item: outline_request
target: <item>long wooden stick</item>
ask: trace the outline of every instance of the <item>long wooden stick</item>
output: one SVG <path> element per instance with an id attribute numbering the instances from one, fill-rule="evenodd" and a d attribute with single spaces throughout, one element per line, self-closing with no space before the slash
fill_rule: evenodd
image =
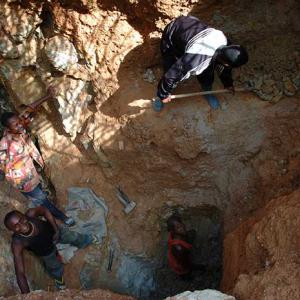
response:
<path id="1" fill-rule="evenodd" d="M 189 93 L 185 94 L 171 95 L 171 99 L 173 99 L 189 97 L 201 95 L 217 94 L 224 93 L 231 93 L 231 91 L 227 89 L 222 89 L 220 90 L 216 90 L 200 92 Z M 236 92 L 250 91 L 252 89 L 240 88 L 236 88 L 235 91 Z"/>

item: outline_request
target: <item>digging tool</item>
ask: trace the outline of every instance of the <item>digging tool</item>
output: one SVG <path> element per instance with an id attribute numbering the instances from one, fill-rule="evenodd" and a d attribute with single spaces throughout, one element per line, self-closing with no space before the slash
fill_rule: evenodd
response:
<path id="1" fill-rule="evenodd" d="M 182 94 L 175 95 L 171 95 L 171 97 L 169 98 L 174 99 L 183 98 L 195 96 L 202 95 L 218 94 L 223 93 L 232 93 L 230 90 L 226 89 L 220 89 L 222 90 L 206 91 L 198 92 Z M 235 92 L 240 92 L 249 91 L 252 89 L 248 88 L 237 88 L 236 87 Z"/>
<path id="2" fill-rule="evenodd" d="M 171 95 L 170 98 L 171 99 L 176 99 L 189 97 L 203 95 L 211 95 L 225 93 L 232 93 L 230 90 L 226 89 L 220 89 L 222 90 L 206 91 L 198 92 L 182 94 L 175 95 Z M 152 105 L 154 110 L 158 112 L 163 108 L 164 104 L 160 98 L 154 98 L 152 101 Z M 250 88 L 237 88 L 236 87 L 235 92 L 240 92 L 249 91 L 253 90 Z"/>
<path id="3" fill-rule="evenodd" d="M 119 186 L 115 189 L 117 190 L 116 194 L 119 200 L 124 206 L 124 211 L 127 215 L 128 214 L 136 207 L 136 203 L 135 202 L 130 200 L 126 194 L 121 190 L 120 186 Z"/>

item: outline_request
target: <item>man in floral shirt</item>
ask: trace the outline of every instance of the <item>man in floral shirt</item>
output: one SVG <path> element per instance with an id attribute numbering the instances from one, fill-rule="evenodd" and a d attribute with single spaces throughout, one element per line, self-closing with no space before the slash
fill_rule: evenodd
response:
<path id="1" fill-rule="evenodd" d="M 68 217 L 53 204 L 49 201 L 47 192 L 42 189 L 40 177 L 34 165 L 34 160 L 42 169 L 44 166 L 44 162 L 41 155 L 31 139 L 25 128 L 26 124 L 28 124 L 28 118 L 22 117 L 15 113 L 11 112 L 4 112 L 1 117 L 1 123 L 5 129 L 4 134 L 0 142 L 0 169 L 4 172 L 6 180 L 23 194 L 27 199 L 31 200 L 34 206 L 44 206 L 58 219 L 62 221 L 67 225 L 70 226 L 75 223 L 73 219 Z M 48 98 L 54 95 L 48 94 Z"/>

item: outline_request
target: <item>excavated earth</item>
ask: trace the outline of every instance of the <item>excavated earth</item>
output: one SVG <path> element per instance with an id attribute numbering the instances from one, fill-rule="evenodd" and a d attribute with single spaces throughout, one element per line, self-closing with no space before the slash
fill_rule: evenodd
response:
<path id="1" fill-rule="evenodd" d="M 300 238 L 297 232 L 299 217 L 297 200 L 300 184 L 300 108 L 299 101 L 300 75 L 300 2 L 296 0 L 275 1 L 259 0 L 248 1 L 178 0 L 136 0 L 24 1 L 0 0 L 0 54 L 3 59 L 0 66 L 0 112 L 18 108 L 21 103 L 27 104 L 44 95 L 47 86 L 54 85 L 57 91 L 57 99 L 43 105 L 32 126 L 32 132 L 36 136 L 46 164 L 45 175 L 55 190 L 57 205 L 63 208 L 67 202 L 67 188 L 72 187 L 88 187 L 105 200 L 109 210 L 107 222 L 108 236 L 101 246 L 91 246 L 86 250 L 79 251 L 65 269 L 67 286 L 74 289 L 107 289 L 141 299 L 160 299 L 188 290 L 211 288 L 220 289 L 242 299 L 298 299 L 300 294 L 298 245 Z M 254 91 L 220 95 L 221 109 L 212 112 L 202 97 L 187 98 L 169 103 L 160 114 L 152 110 L 150 100 L 155 96 L 157 83 L 162 73 L 159 49 L 159 40 L 164 26 L 173 18 L 183 14 L 191 14 L 224 31 L 233 42 L 245 45 L 249 52 L 249 63 L 234 73 L 236 86 L 251 86 Z M 174 212 L 180 213 L 190 229 L 195 228 L 198 233 L 198 258 L 211 266 L 212 274 L 201 274 L 190 284 L 177 281 L 166 265 L 166 219 Z M 0 271 L 0 295 L 9 296 L 18 293 L 9 245 L 10 236 L 1 223 Z M 26 268 L 31 287 L 35 289 L 53 290 L 53 284 L 34 257 L 26 253 Z M 27 203 L 18 193 L 2 181 L 0 195 L 1 202 L 0 217 L 13 208 L 25 210 Z M 127 216 L 116 196 L 118 185 L 138 206 Z M 199 86 L 194 78 L 178 85 L 175 94 L 199 91 Z M 115 256 L 111 272 L 107 272 L 110 248 L 114 248 Z M 95 291 L 105 299 L 122 299 L 103 295 L 107 292 Z M 217 80 L 214 89 L 223 88 Z M 73 297 L 71 291 L 63 297 Z"/>

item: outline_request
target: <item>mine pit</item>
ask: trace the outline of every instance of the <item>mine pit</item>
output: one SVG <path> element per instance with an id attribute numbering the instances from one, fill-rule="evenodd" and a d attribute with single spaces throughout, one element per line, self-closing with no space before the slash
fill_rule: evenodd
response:
<path id="1" fill-rule="evenodd" d="M 25 273 L 31 293 L 20 296 L 11 248 L 11 234 L 3 223 L 5 215 L 12 210 L 26 211 L 33 204 L 6 180 L 1 171 L 0 192 L 1 205 L 0 214 L 0 297 L 4 299 L 138 299 L 145 300 L 178 299 L 271 300 L 300 299 L 299 246 L 300 204 L 300 112 L 299 99 L 300 77 L 300 2 L 295 0 L 275 1 L 195 1 L 189 0 L 167 1 L 95 1 L 12 1 L 2 0 L 0 6 L 0 114 L 11 111 L 20 113 L 21 105 L 29 105 L 48 94 L 50 85 L 55 88 L 55 95 L 40 106 L 30 126 L 30 137 L 43 157 L 45 168 L 36 166 L 41 177 L 41 185 L 53 203 L 77 223 L 69 229 L 92 236 L 94 244 L 79 249 L 71 246 L 58 245 L 60 258 L 64 263 L 64 278 L 67 290 L 57 292 L 54 281 L 45 271 L 39 259 L 29 251 L 24 251 Z M 160 80 L 164 74 L 160 45 L 164 28 L 174 19 L 183 15 L 193 16 L 221 31 L 236 44 L 244 45 L 249 54 L 249 61 L 233 72 L 234 87 L 239 88 L 247 86 L 249 90 L 217 94 L 219 109 L 213 109 L 205 96 L 182 97 L 165 104 L 159 113 L 152 108 Z M 192 270 L 190 276 L 175 273 L 168 259 L 168 219 L 172 216 L 179 217 L 185 226 L 186 242 L 192 245 L 191 260 L 187 263 Z M 178 84 L 172 95 L 202 92 L 195 75 Z M 216 74 L 212 90 L 225 89 Z M 5 126 L 0 125 L 1 137 L 5 136 Z M 0 143 L 0 161 L 5 150 Z"/>

